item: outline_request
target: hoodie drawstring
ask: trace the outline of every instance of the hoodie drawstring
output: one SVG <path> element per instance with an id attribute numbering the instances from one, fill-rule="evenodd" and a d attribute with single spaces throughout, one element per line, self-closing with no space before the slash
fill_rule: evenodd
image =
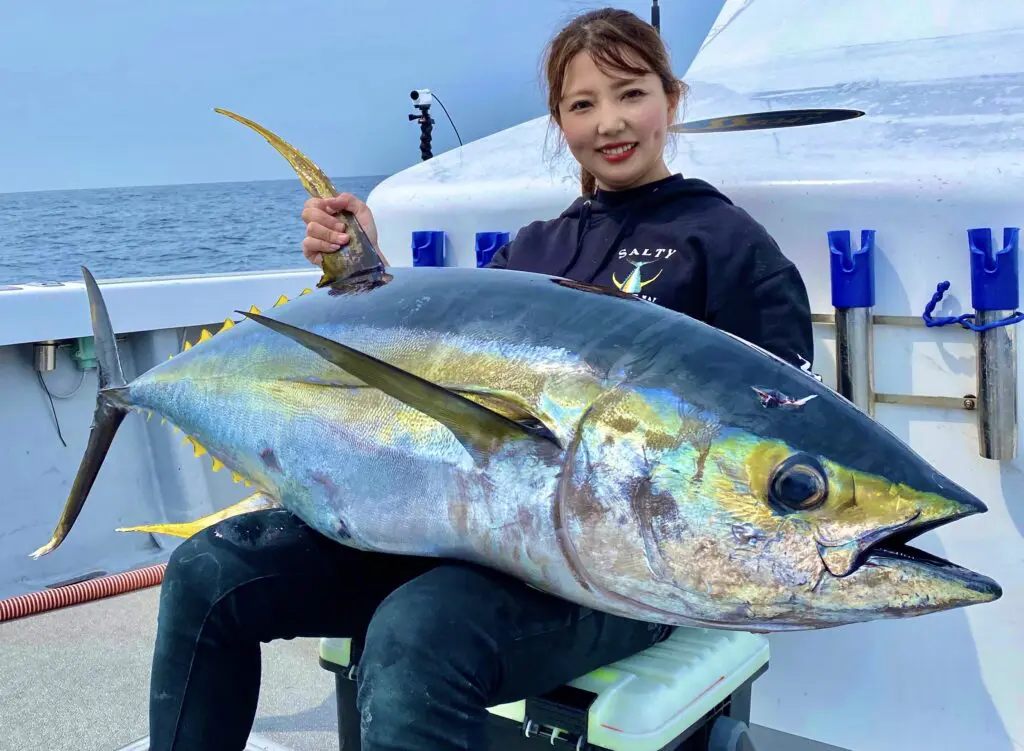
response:
<path id="1" fill-rule="evenodd" d="M 577 239 L 575 251 L 564 267 L 556 276 L 564 277 L 580 257 L 582 250 L 584 236 L 589 226 L 589 220 L 592 202 L 589 198 L 583 204 L 577 226 Z"/>

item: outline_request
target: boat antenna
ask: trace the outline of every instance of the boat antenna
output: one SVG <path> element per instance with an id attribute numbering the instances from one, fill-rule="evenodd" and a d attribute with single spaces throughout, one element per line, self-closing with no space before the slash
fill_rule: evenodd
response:
<path id="1" fill-rule="evenodd" d="M 652 0 L 651 17 L 651 24 L 660 35 L 660 9 L 658 4 L 658 0 Z"/>

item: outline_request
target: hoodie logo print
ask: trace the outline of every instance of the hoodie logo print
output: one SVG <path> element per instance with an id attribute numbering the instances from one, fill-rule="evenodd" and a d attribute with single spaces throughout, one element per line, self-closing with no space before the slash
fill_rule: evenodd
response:
<path id="1" fill-rule="evenodd" d="M 664 269 L 660 269 L 655 276 L 647 280 L 643 280 L 641 270 L 643 266 L 653 263 L 653 261 L 627 261 L 635 267 L 628 275 L 624 281 L 620 282 L 613 271 L 612 278 L 613 282 L 620 291 L 631 294 L 638 294 L 645 287 L 656 280 L 661 274 Z"/>

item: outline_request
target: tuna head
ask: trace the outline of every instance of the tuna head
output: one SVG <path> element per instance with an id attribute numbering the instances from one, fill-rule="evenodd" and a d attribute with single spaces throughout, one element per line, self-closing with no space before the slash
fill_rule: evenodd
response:
<path id="1" fill-rule="evenodd" d="M 888 430 L 811 377 L 788 365 L 759 367 L 758 374 L 773 383 L 751 387 L 733 359 L 729 368 L 710 365 L 698 400 L 686 401 L 669 388 L 633 388 L 595 405 L 587 419 L 558 503 L 564 546 L 579 581 L 608 606 L 637 618 L 749 630 L 815 629 L 875 619 L 909 617 L 998 599 L 1002 593 L 997 582 L 907 545 L 909 541 L 931 529 L 986 510 L 982 502 L 934 469 Z"/>

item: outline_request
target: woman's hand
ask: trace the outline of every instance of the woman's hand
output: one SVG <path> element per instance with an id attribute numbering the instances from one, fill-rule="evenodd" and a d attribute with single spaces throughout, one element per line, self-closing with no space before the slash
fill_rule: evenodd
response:
<path id="1" fill-rule="evenodd" d="M 346 210 L 352 213 L 363 228 L 373 244 L 377 245 L 377 230 L 372 213 L 366 203 L 349 193 L 343 193 L 330 199 L 310 198 L 305 202 L 301 216 L 306 225 L 306 236 L 302 242 L 303 254 L 314 265 L 322 265 L 323 253 L 334 252 L 349 242 L 346 225 L 343 218 L 332 215 L 342 210 Z"/>

